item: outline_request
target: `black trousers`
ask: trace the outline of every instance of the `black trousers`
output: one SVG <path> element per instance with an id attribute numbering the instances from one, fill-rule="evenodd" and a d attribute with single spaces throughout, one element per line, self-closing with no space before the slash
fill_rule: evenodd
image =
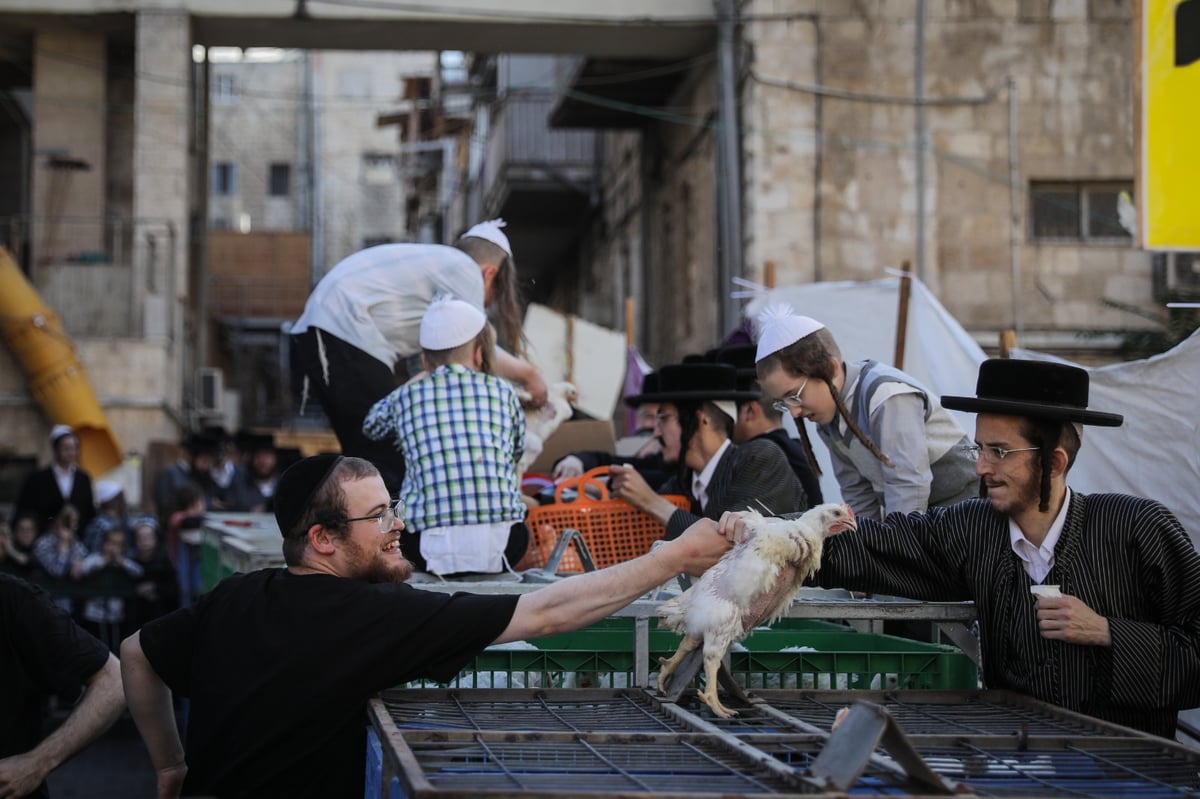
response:
<path id="1" fill-rule="evenodd" d="M 363 435 L 362 426 L 366 415 L 375 403 L 389 394 L 397 386 L 394 371 L 364 351 L 325 331 L 310 327 L 306 332 L 291 335 L 291 360 L 292 372 L 298 396 L 303 397 L 303 380 L 307 378 L 308 398 L 316 400 L 324 411 L 339 441 L 343 455 L 358 457 L 371 461 L 379 470 L 390 494 L 394 497 L 398 494 L 405 474 L 404 456 L 393 440 L 374 441 Z M 318 331 L 325 355 L 323 365 L 317 338 Z"/>

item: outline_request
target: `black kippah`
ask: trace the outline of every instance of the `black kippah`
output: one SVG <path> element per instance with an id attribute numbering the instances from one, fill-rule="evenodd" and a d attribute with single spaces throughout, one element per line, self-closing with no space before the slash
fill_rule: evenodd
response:
<path id="1" fill-rule="evenodd" d="M 278 481 L 274 494 L 274 512 L 281 534 L 286 538 L 293 532 L 293 528 L 298 524 L 308 507 L 312 497 L 324 483 L 334 468 L 342 459 L 341 455 L 326 453 L 300 460 L 283 472 Z"/>

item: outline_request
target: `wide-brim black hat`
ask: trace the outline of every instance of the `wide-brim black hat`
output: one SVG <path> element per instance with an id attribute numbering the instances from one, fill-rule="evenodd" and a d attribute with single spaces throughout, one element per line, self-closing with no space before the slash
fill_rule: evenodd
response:
<path id="1" fill-rule="evenodd" d="M 743 345 L 730 345 L 709 350 L 706 354 L 707 358 L 713 362 L 733 365 L 737 369 L 738 383 L 738 389 L 745 391 L 755 391 L 755 385 L 757 381 L 756 358 L 757 345 L 751 344 Z"/>
<path id="2" fill-rule="evenodd" d="M 655 391 L 646 391 L 630 400 L 637 404 L 645 402 L 688 402 L 721 401 L 746 402 L 759 399 L 760 393 L 738 390 L 737 368 L 727 364 L 713 363 L 684 363 L 664 366 L 656 372 L 658 385 Z"/>
<path id="3" fill-rule="evenodd" d="M 658 377 L 656 372 L 652 372 L 643 376 L 643 381 L 640 394 L 627 396 L 623 400 L 626 406 L 631 408 L 635 408 L 644 402 L 641 398 L 643 394 L 658 391 Z"/>
<path id="4" fill-rule="evenodd" d="M 1102 426 L 1120 426 L 1124 417 L 1120 414 L 1088 410 L 1089 376 L 1086 370 L 1065 364 L 1015 359 L 990 359 L 981 363 L 977 380 L 976 397 L 942 396 L 941 403 L 947 409 L 978 413 L 991 413 L 1063 421 Z"/>

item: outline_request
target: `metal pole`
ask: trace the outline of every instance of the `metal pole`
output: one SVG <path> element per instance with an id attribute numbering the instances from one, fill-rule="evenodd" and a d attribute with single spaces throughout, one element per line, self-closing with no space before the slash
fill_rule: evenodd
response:
<path id="1" fill-rule="evenodd" d="M 303 79 L 305 130 L 306 191 L 307 199 L 306 209 L 307 217 L 306 221 L 310 236 L 310 274 L 311 286 L 315 286 L 324 274 L 324 232 L 321 214 L 319 160 L 318 124 L 314 99 L 314 66 L 312 53 L 305 51 L 303 58 Z"/>
<path id="2" fill-rule="evenodd" d="M 738 323 L 738 309 L 731 295 L 733 277 L 742 275 L 742 240 L 740 158 L 737 95 L 737 80 L 735 64 L 735 39 L 737 24 L 737 0 L 716 0 L 718 19 L 718 154 L 717 190 L 719 214 L 718 290 L 719 296 L 718 323 L 723 335 Z"/>
<path id="3" fill-rule="evenodd" d="M 1010 207 L 1010 259 L 1012 282 L 1012 313 L 1013 327 L 1019 341 L 1023 332 L 1023 324 L 1019 297 L 1021 284 L 1020 227 L 1022 193 L 1019 180 L 1018 145 L 1018 101 L 1015 77 L 1009 76 L 1006 81 L 1008 98 L 1008 115 Z"/>
<path id="4" fill-rule="evenodd" d="M 916 271 L 919 279 L 925 280 L 926 244 L 926 177 L 925 173 L 926 159 L 925 154 L 926 144 L 925 73 L 925 21 L 926 15 L 925 0 L 918 0 L 916 11 L 915 74 L 916 126 L 915 178 L 916 182 Z"/>

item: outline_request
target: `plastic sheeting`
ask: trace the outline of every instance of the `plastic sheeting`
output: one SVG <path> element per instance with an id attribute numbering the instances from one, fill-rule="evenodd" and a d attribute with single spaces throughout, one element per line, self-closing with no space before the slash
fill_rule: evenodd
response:
<path id="1" fill-rule="evenodd" d="M 1125 414 L 1125 424 L 1118 428 L 1085 427 L 1084 444 L 1067 482 L 1083 493 L 1119 492 L 1154 498 L 1176 514 L 1195 542 L 1200 542 L 1200 412 L 1200 335 L 1199 331 L 1169 352 L 1147 359 L 1089 369 L 1091 383 L 1089 402 L 1093 409 Z M 823 283 L 779 288 L 766 292 L 749 302 L 744 313 L 753 320 L 765 306 L 787 301 L 796 311 L 824 322 L 834 335 L 846 360 L 874 359 L 890 365 L 894 359 L 899 282 L 898 277 L 874 281 Z M 913 279 L 903 369 L 938 394 L 974 396 L 978 364 L 986 357 L 983 351 L 920 281 Z M 820 481 L 827 502 L 841 497 L 826 451 L 812 427 L 809 435 L 824 473 Z M 1052 355 L 1017 349 L 1012 356 L 1066 362 Z M 970 436 L 974 432 L 974 414 L 954 413 Z"/>
<path id="2" fill-rule="evenodd" d="M 1176 514 L 1196 544 L 1200 545 L 1200 410 L 1200 329 L 1186 340 L 1165 353 L 1142 360 L 1090 368 L 1089 404 L 1093 409 L 1124 414 L 1124 424 L 1116 428 L 1085 427 L 1084 442 L 1068 481 L 1072 487 L 1084 493 L 1117 492 L 1152 498 L 1163 503 Z M 1017 348 L 1012 356 L 1040 360 L 1067 362 L 1052 355 Z"/>

